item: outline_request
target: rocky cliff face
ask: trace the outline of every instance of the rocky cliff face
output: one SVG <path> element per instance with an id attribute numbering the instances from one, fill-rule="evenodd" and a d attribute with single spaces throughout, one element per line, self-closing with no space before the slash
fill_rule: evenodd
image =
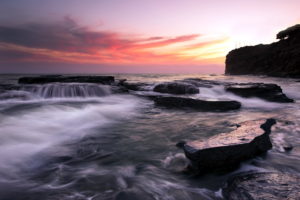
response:
<path id="1" fill-rule="evenodd" d="M 233 50 L 226 55 L 226 65 L 225 74 L 234 75 L 244 75 L 248 74 L 257 75 L 263 75 L 285 77 L 300 77 L 300 24 L 294 26 L 282 31 L 277 34 L 277 38 L 279 41 L 271 44 L 265 45 L 248 46 Z"/>

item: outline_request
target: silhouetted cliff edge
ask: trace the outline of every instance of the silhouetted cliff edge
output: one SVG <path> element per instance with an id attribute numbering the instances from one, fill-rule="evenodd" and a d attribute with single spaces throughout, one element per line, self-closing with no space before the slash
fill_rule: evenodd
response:
<path id="1" fill-rule="evenodd" d="M 265 45 L 248 46 L 233 50 L 228 53 L 226 57 L 226 65 L 225 74 L 234 75 L 263 75 L 283 77 L 300 77 L 300 24 L 297 24 L 282 31 L 277 34 L 277 38 L 279 41 L 271 44 Z"/>

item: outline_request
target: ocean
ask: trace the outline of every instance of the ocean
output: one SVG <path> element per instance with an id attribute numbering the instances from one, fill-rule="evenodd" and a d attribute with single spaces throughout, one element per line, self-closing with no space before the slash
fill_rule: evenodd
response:
<path id="1" fill-rule="evenodd" d="M 112 199 L 123 200 L 196 200 L 223 199 L 222 190 L 227 180 L 235 174 L 248 171 L 269 172 L 277 171 L 300 175 L 300 84 L 295 79 L 247 76 L 202 75 L 198 74 L 182 75 L 148 74 L 114 74 L 116 80 L 125 79 L 131 83 L 140 82 L 147 83 L 143 91 L 135 91 L 128 93 L 117 93 L 112 86 L 87 83 L 54 83 L 42 85 L 17 85 L 17 79 L 27 75 L 0 75 L 0 85 L 9 84 L 19 86 L 15 89 L 0 92 L 0 200 L 59 200 L 63 199 L 90 200 L 108 200 Z M 182 172 L 188 163 L 183 151 L 175 146 L 178 141 L 204 140 L 209 137 L 232 130 L 230 125 L 245 121 L 272 118 L 286 122 L 286 126 L 274 128 L 270 136 L 274 147 L 265 155 L 243 162 L 239 168 L 229 173 L 195 176 Z M 253 82 L 274 83 L 280 86 L 288 97 L 294 99 L 296 103 L 271 103 L 258 98 L 245 98 L 226 92 L 223 85 L 216 85 L 211 88 L 200 87 L 200 93 L 187 96 L 197 99 L 212 100 L 235 100 L 241 102 L 242 106 L 239 110 L 224 112 L 202 112 L 191 110 L 169 109 L 155 106 L 151 99 L 144 98 L 141 96 L 157 94 L 151 90 L 155 85 L 161 82 L 181 80 L 186 78 L 198 78 L 217 81 L 243 83 Z M 286 152 L 283 147 L 287 144 L 293 146 L 292 151 Z"/>

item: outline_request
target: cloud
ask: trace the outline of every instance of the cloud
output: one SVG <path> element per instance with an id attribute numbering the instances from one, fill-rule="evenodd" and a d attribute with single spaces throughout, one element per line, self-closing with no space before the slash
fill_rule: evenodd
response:
<path id="1" fill-rule="evenodd" d="M 198 34 L 182 35 L 174 37 L 160 36 L 146 37 L 126 36 L 117 32 L 109 31 L 96 31 L 87 27 L 80 26 L 75 20 L 67 16 L 61 22 L 50 24 L 33 23 L 16 26 L 0 26 L 0 44 L 1 62 L 8 62 L 12 60 L 15 62 L 38 62 L 43 61 L 52 62 L 87 63 L 161 63 L 186 62 L 193 61 L 198 56 L 194 54 L 190 56 L 186 55 L 182 57 L 182 50 L 195 49 L 224 41 L 218 40 L 207 41 L 200 43 L 196 41 L 202 35 Z M 181 48 L 177 47 L 181 44 Z"/>

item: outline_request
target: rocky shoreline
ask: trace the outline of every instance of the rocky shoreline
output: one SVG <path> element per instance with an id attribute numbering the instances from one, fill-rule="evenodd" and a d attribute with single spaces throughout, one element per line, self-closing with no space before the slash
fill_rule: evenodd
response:
<path id="1" fill-rule="evenodd" d="M 243 106 L 240 102 L 233 100 L 205 100 L 197 98 L 197 94 L 201 94 L 203 89 L 209 90 L 216 86 L 224 88 L 224 91 L 243 98 L 256 98 L 271 102 L 280 103 L 293 103 L 294 100 L 285 95 L 280 86 L 275 84 L 255 83 L 239 83 L 215 81 L 192 78 L 154 84 L 140 82 L 134 83 L 123 80 L 118 80 L 111 76 L 64 76 L 56 75 L 51 76 L 23 77 L 19 79 L 19 84 L 15 85 L 0 85 L 0 98 L 16 98 L 5 96 L 6 92 L 11 90 L 18 91 L 28 87 L 34 87 L 35 85 L 62 84 L 66 87 L 70 84 L 79 83 L 83 83 L 99 85 L 104 85 L 110 87 L 113 93 L 130 94 L 151 100 L 156 107 L 162 109 L 178 109 L 183 110 L 187 109 L 193 112 L 236 112 Z M 276 119 L 258 119 L 260 120 L 248 121 L 236 124 L 231 132 L 218 134 L 205 140 L 197 140 L 184 142 L 182 141 L 177 144 L 183 151 L 186 157 L 190 162 L 189 166 L 184 170 L 194 174 L 227 173 L 235 169 L 243 162 L 264 154 L 273 147 L 272 143 L 270 139 L 271 129 L 276 123 Z M 292 199 L 298 195 L 294 190 L 300 187 L 296 183 L 300 178 L 282 172 L 266 173 L 261 173 L 253 172 L 253 173 L 234 175 L 227 183 L 222 190 L 224 198 L 233 200 L 238 199 L 244 200 L 257 199 L 262 199 L 271 195 L 273 199 L 291 198 Z M 272 187 L 276 191 L 276 195 L 270 191 L 257 193 L 263 187 Z"/>
<path id="2" fill-rule="evenodd" d="M 277 38 L 280 41 L 265 45 L 261 44 L 254 46 L 248 46 L 235 49 L 229 52 L 226 57 L 226 62 L 225 74 L 230 75 L 263 75 L 279 77 L 286 77 L 299 78 L 300 76 L 300 24 L 298 24 L 282 31 L 277 34 Z"/>

